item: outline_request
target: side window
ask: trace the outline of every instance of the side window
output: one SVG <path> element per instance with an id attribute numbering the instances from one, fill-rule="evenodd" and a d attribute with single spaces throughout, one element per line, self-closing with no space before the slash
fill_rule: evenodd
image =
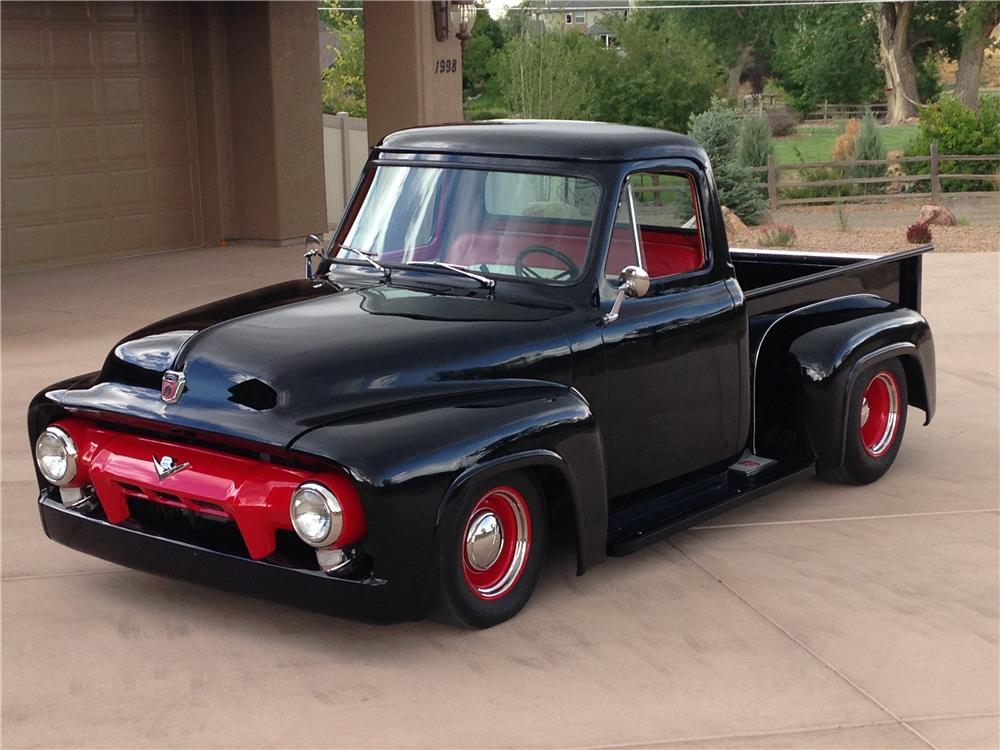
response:
<path id="1" fill-rule="evenodd" d="M 661 279 L 698 270 L 706 266 L 706 261 L 695 182 L 689 175 L 682 173 L 638 172 L 629 176 L 626 188 L 630 190 L 638 237 L 638 256 L 651 279 Z M 608 255 L 610 267 L 613 258 L 620 259 L 621 254 L 612 247 Z M 627 199 L 627 192 L 623 190 L 623 198 Z M 620 268 L 613 271 L 616 278 Z M 623 210 L 620 204 L 619 217 Z"/>

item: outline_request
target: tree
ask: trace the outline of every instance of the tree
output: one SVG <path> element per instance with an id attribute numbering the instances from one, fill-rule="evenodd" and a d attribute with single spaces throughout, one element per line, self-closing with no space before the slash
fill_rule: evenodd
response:
<path id="1" fill-rule="evenodd" d="M 638 14 L 628 19 L 605 19 L 608 29 L 616 37 L 617 49 L 602 49 L 600 56 L 592 58 L 592 66 L 589 71 L 596 96 L 591 109 L 598 120 L 682 131 L 691 115 L 707 108 L 721 80 L 720 71 L 712 51 L 701 44 L 699 38 L 675 19 L 656 25 Z"/>
<path id="2" fill-rule="evenodd" d="M 675 10 L 651 9 L 642 12 L 657 26 L 672 22 L 676 27 L 687 29 L 701 38 L 701 45 L 708 44 L 714 48 L 719 60 L 726 70 L 726 96 L 733 101 L 738 97 L 741 83 L 747 71 L 768 61 L 773 51 L 776 33 L 793 18 L 794 14 L 787 9 L 772 7 L 755 8 L 751 7 L 715 8 L 704 6 Z"/>
<path id="3" fill-rule="evenodd" d="M 364 31 L 358 13 L 332 13 L 328 15 L 337 17 L 335 28 L 338 38 L 335 60 L 322 76 L 321 89 L 323 111 L 329 113 L 345 111 L 352 116 L 363 117 L 367 115 L 364 58 Z"/>
<path id="4" fill-rule="evenodd" d="M 972 2 L 966 5 L 961 21 L 961 50 L 958 63 L 955 87 L 956 98 L 968 108 L 977 109 L 979 105 L 979 90 L 986 47 L 989 46 L 992 32 L 1000 25 L 1000 0 Z"/>
<path id="5" fill-rule="evenodd" d="M 753 171 L 739 162 L 738 145 L 741 125 L 737 112 L 723 101 L 714 98 L 710 108 L 699 114 L 690 116 L 688 134 L 704 148 L 710 158 L 720 201 L 748 224 L 757 224 L 766 213 L 766 202 L 757 177 Z"/>
<path id="6" fill-rule="evenodd" d="M 615 36 L 618 46 L 608 50 L 597 39 L 582 34 L 557 32 L 535 33 L 526 32 L 505 44 L 499 74 L 505 100 L 510 110 L 520 116 L 577 119 L 593 119 L 677 130 L 683 129 L 690 115 L 706 108 L 720 81 L 719 70 L 711 50 L 706 49 L 692 33 L 672 22 L 659 26 L 634 17 L 627 20 L 604 19 L 610 32 Z M 681 58 L 686 62 L 682 67 L 676 63 Z"/>
<path id="7" fill-rule="evenodd" d="M 919 83 L 920 69 L 924 69 L 925 83 L 933 61 L 926 56 L 935 55 L 950 58 L 956 55 L 959 39 L 957 4 L 945 2 L 916 2 L 909 0 L 905 2 L 881 2 L 875 15 L 878 32 L 880 61 L 885 78 L 888 103 L 887 124 L 895 124 L 916 115 L 921 100 Z"/>
<path id="8" fill-rule="evenodd" d="M 909 33 L 914 7 L 913 0 L 905 2 L 882 2 L 876 14 L 881 64 L 885 77 L 888 102 L 887 123 L 896 124 L 917 115 L 918 99 L 916 69 L 910 47 Z"/>
<path id="9" fill-rule="evenodd" d="M 478 13 L 471 37 L 467 40 L 463 48 L 463 91 L 466 98 L 478 95 L 485 89 L 491 78 L 496 74 L 497 64 L 497 51 L 503 47 L 505 41 L 501 25 L 484 10 Z"/>
<path id="10" fill-rule="evenodd" d="M 526 31 L 519 37 L 508 41 L 503 50 L 498 73 L 505 102 L 509 110 L 516 115 L 529 118 L 591 119 L 594 99 L 594 70 L 599 59 L 607 59 L 610 53 L 594 39 L 581 34 L 548 33 L 530 34 Z"/>
<path id="11" fill-rule="evenodd" d="M 808 7 L 799 10 L 792 22 L 776 32 L 778 36 L 772 64 L 781 85 L 790 96 L 792 105 L 801 112 L 809 112 L 824 100 L 839 103 L 866 103 L 874 100 L 881 91 L 883 78 L 878 69 L 878 43 L 874 20 L 861 4 Z"/>

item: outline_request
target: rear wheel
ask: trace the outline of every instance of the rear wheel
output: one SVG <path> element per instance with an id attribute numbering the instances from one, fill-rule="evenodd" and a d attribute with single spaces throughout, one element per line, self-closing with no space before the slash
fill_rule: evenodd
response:
<path id="1" fill-rule="evenodd" d="M 469 628 L 487 628 L 509 619 L 526 604 L 539 578 L 548 536 L 548 525 L 544 499 L 534 479 L 525 472 L 513 472 L 466 488 L 447 510 L 441 524 L 437 545 L 438 583 L 437 613 L 445 619 Z"/>
<path id="2" fill-rule="evenodd" d="M 824 473 L 823 477 L 833 481 L 857 485 L 870 483 L 884 475 L 896 458 L 906 424 L 908 391 L 905 373 L 899 360 L 894 359 L 877 364 L 863 372 L 856 380 L 849 398 L 844 464 L 837 469 Z"/>

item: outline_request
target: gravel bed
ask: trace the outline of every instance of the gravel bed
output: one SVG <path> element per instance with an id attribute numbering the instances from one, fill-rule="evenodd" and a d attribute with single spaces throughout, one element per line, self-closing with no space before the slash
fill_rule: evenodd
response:
<path id="1" fill-rule="evenodd" d="M 797 229 L 795 248 L 847 252 L 884 252 L 905 250 L 915 246 L 907 242 L 905 237 L 906 227 L 887 229 L 862 229 L 843 231 L 832 229 Z M 952 227 L 934 226 L 932 230 L 932 241 L 936 252 L 962 252 L 975 253 L 1000 251 L 1000 227 L 970 226 L 956 226 Z"/>

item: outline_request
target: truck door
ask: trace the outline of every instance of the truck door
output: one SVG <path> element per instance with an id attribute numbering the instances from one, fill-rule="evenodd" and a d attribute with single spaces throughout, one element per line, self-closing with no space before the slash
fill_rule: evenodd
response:
<path id="1" fill-rule="evenodd" d="M 626 298 L 617 319 L 603 327 L 610 404 L 609 491 L 614 496 L 645 488 L 734 457 L 740 453 L 740 338 L 744 317 L 727 288 L 728 265 L 715 258 L 702 226 L 706 207 L 700 200 L 699 173 L 679 170 L 630 173 L 622 189 L 605 268 L 606 284 L 602 284 L 602 309 L 608 310 L 616 292 L 621 268 L 636 264 L 648 272 L 652 284 L 643 298 Z"/>

